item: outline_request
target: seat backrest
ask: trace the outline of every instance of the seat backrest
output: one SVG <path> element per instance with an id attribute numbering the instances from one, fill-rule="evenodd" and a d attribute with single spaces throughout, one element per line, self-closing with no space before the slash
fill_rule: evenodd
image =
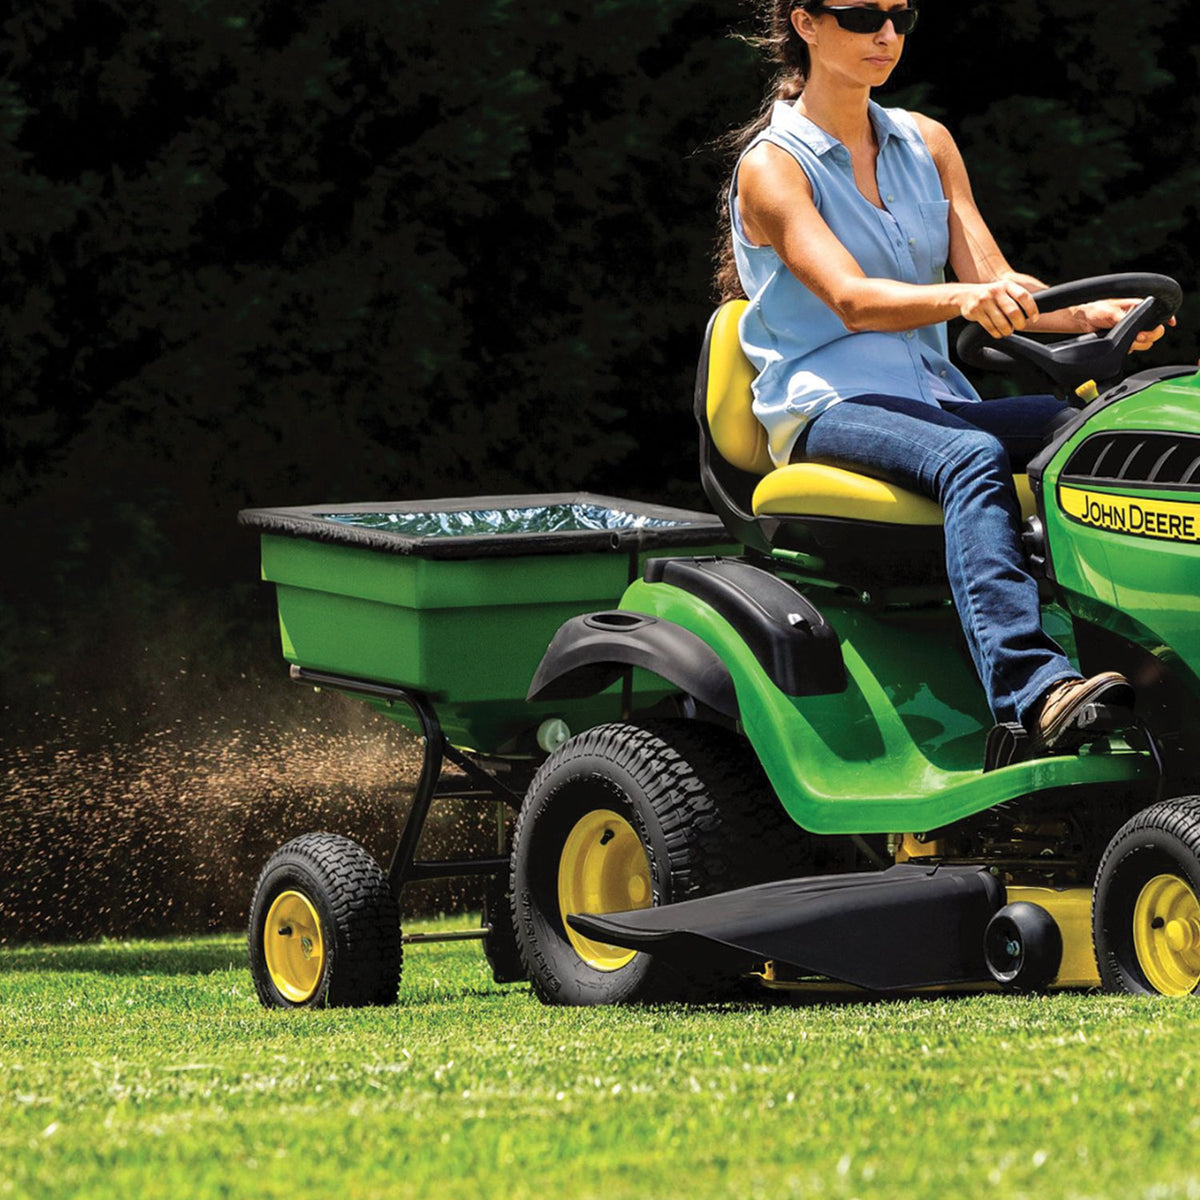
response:
<path id="1" fill-rule="evenodd" d="M 748 304 L 745 299 L 737 299 L 723 303 L 712 318 L 707 349 L 707 373 L 704 399 L 710 436 L 717 453 L 727 462 L 741 470 L 760 477 L 774 469 L 768 450 L 766 431 L 753 412 L 751 385 L 756 375 L 755 369 L 743 353 L 738 335 L 738 320 Z"/>
<path id="2" fill-rule="evenodd" d="M 731 300 L 720 306 L 710 317 L 698 363 L 693 409 L 699 429 L 699 461 L 701 484 L 713 509 L 734 538 L 750 553 L 771 554 L 770 540 L 753 513 L 753 494 L 758 483 L 772 470 L 765 431 L 752 413 L 752 385 L 756 372 L 743 353 L 738 337 L 738 321 L 747 304 L 745 300 Z"/>

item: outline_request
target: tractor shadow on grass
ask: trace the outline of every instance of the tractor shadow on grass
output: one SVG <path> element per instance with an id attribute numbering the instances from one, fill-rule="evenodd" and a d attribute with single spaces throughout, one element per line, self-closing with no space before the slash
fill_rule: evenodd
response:
<path id="1" fill-rule="evenodd" d="M 751 990 L 728 1006 L 740 1008 L 795 1008 L 897 1005 L 915 1001 L 936 1002 L 966 1002 L 982 996 L 1008 995 L 1017 998 L 1028 998 L 1031 994 L 1043 998 L 1060 994 L 1093 994 L 1099 991 L 1095 988 L 1054 988 L 1048 992 L 1024 993 L 1008 990 L 993 982 L 981 982 L 902 989 L 888 992 L 874 991 L 832 981 L 820 980 L 793 987 Z"/>
<path id="2" fill-rule="evenodd" d="M 907 1004 L 914 1001 L 935 1002 L 966 1002 L 984 996 L 1008 995 L 1017 998 L 1028 998 L 1031 994 L 1043 998 L 1060 994 L 1097 994 L 1098 988 L 1053 988 L 1049 992 L 1023 993 L 1006 990 L 997 983 L 986 981 L 909 988 L 890 991 L 876 991 L 828 979 L 813 979 L 781 985 L 765 985 L 754 976 L 743 977 L 735 993 L 709 999 L 698 998 L 669 1005 L 709 1012 L 758 1012 L 784 1008 L 845 1008 L 857 1006 L 870 1007 Z"/>

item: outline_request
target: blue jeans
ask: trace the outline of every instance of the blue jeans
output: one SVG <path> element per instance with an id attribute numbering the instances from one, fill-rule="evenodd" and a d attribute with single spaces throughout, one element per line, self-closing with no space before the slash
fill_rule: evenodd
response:
<path id="1" fill-rule="evenodd" d="M 940 406 L 884 395 L 869 395 L 842 401 L 825 410 L 806 427 L 792 460 L 816 461 L 858 470 L 937 499 L 943 508 L 947 569 L 952 594 L 976 669 L 997 722 L 1021 721 L 1052 684 L 1079 675 L 1059 646 L 1042 631 L 1037 585 L 1027 571 L 1019 538 L 1020 515 L 1012 478 L 1042 446 L 1044 429 L 1066 406 L 1052 396 L 1024 396 L 977 402 L 945 402 Z"/>

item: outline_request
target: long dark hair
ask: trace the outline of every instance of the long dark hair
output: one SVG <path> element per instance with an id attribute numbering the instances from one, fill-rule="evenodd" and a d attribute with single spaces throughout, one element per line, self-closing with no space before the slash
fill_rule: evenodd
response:
<path id="1" fill-rule="evenodd" d="M 759 17 L 764 33 L 746 40 L 761 49 L 769 60 L 779 68 L 768 90 L 760 111 L 750 122 L 727 135 L 719 142 L 731 158 L 731 166 L 718 197 L 718 239 L 715 257 L 715 289 L 720 302 L 745 295 L 736 270 L 728 205 L 728 194 L 740 155 L 758 133 L 769 126 L 772 106 L 778 101 L 795 101 L 803 91 L 810 69 L 810 58 L 807 44 L 796 31 L 791 21 L 793 9 L 817 7 L 823 0 L 758 0 Z"/>

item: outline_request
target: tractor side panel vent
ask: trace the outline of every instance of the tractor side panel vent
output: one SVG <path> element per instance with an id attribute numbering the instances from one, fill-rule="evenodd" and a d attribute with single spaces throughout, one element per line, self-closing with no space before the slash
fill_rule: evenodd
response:
<path id="1" fill-rule="evenodd" d="M 1200 436 L 1157 432 L 1105 432 L 1088 437 L 1071 455 L 1059 480 L 1065 483 L 1101 483 L 1150 488 L 1178 488 L 1186 490 L 1200 490 Z"/>

